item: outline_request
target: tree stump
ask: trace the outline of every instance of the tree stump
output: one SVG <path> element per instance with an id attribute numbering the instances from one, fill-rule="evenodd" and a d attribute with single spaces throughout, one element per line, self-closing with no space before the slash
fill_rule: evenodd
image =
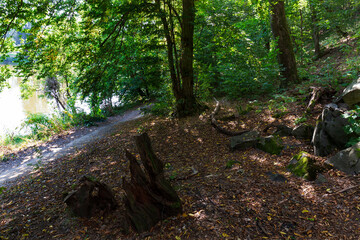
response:
<path id="1" fill-rule="evenodd" d="M 107 211 L 114 210 L 118 206 L 115 198 L 113 193 L 109 187 L 105 184 L 95 180 L 87 176 L 83 176 L 80 180 L 80 184 L 78 189 L 70 193 L 65 197 L 64 201 L 75 215 L 79 217 L 91 217 L 96 210 L 100 210 Z"/>
<path id="2" fill-rule="evenodd" d="M 126 156 L 130 162 L 131 181 L 129 183 L 123 178 L 123 188 L 126 193 L 124 200 L 128 219 L 134 229 L 138 232 L 143 232 L 149 230 L 158 222 L 164 219 L 178 214 L 182 212 L 182 206 L 181 201 L 176 192 L 165 178 L 163 171 L 163 163 L 157 157 L 153 151 L 151 146 L 150 139 L 146 133 L 144 133 L 135 137 L 137 148 L 140 154 L 142 164 L 143 164 L 145 172 L 142 169 L 136 158 L 128 151 L 126 149 Z"/>

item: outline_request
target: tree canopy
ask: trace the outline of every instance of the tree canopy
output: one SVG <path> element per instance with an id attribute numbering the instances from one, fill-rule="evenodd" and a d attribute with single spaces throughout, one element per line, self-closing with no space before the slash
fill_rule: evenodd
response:
<path id="1" fill-rule="evenodd" d="M 130 102 L 154 99 L 172 104 L 177 114 L 182 117 L 191 114 L 199 107 L 199 101 L 213 96 L 234 99 L 248 95 L 252 96 L 269 93 L 305 77 L 300 69 L 324 52 L 321 45 L 331 40 L 329 33 L 336 33 L 339 37 L 360 36 L 356 26 L 360 4 L 354 0 L 344 2 L 336 0 L 327 1 L 317 0 L 279 1 L 283 7 L 282 17 L 287 20 L 287 27 L 282 28 L 276 33 L 276 21 L 270 21 L 281 14 L 274 7 L 274 1 L 195 0 L 106 0 L 102 1 L 48 0 L 27 1 L 23 0 L 1 0 L 0 4 L 1 12 L 0 33 L 0 61 L 13 60 L 17 74 L 24 77 L 23 86 L 24 92 L 34 89 L 34 83 L 29 84 L 28 79 L 33 78 L 41 85 L 46 86 L 48 79 L 55 79 L 59 84 L 58 96 L 65 108 L 74 109 L 74 100 L 80 97 L 90 103 L 94 114 L 99 111 L 101 105 L 110 104 L 115 97 L 123 102 Z M 283 65 L 289 60 L 276 62 L 276 58 L 292 53 L 294 63 L 291 68 L 300 68 L 299 77 L 290 77 L 288 66 Z M 12 70 L 6 65 L 0 65 L 0 86 L 2 87 Z M 288 29 L 287 45 L 282 49 L 281 36 Z"/>

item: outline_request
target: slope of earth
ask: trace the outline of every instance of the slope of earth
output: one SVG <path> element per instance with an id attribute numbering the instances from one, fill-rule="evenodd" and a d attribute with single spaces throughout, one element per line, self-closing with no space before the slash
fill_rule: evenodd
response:
<path id="1" fill-rule="evenodd" d="M 113 134 L 90 144 L 69 156 L 65 156 L 56 163 L 49 163 L 46 167 L 42 167 L 18 184 L 5 190 L 1 195 L 0 238 L 5 239 L 244 239 L 357 239 L 360 235 L 360 219 L 359 178 L 346 176 L 338 171 L 332 170 L 324 171 L 322 181 L 310 182 L 291 175 L 286 171 L 286 167 L 293 155 L 303 150 L 313 153 L 309 142 L 297 140 L 292 137 L 283 137 L 285 147 L 280 156 L 269 154 L 253 148 L 231 152 L 229 148 L 229 137 L 220 134 L 209 124 L 210 109 L 202 115 L 179 120 L 159 118 L 149 116 L 116 126 Z M 165 165 L 166 172 L 183 203 L 183 214 L 160 222 L 148 232 L 139 234 L 127 229 L 122 201 L 123 191 L 121 187 L 123 177 L 129 178 L 128 162 L 124 155 L 124 148 L 137 155 L 133 136 L 144 131 L 148 133 L 152 141 L 153 148 Z M 76 218 L 71 215 L 63 201 L 63 196 L 73 189 L 80 177 L 86 174 L 90 175 L 107 184 L 113 189 L 120 207 L 114 212 L 100 214 L 88 219 Z M 229 106 L 220 112 L 219 119 L 225 119 L 222 124 L 229 129 L 263 129 L 270 123 L 278 122 L 293 127 L 294 121 L 302 116 L 306 103 L 295 102 L 286 104 L 287 110 L 280 118 L 273 118 L 274 112 L 268 109 L 259 109 L 260 104 L 248 113 L 233 117 L 234 110 Z M 287 178 L 285 182 L 271 181 L 268 172 L 281 174 Z M 314 124 L 315 118 L 319 113 L 318 105 L 312 115 L 308 116 L 307 122 Z M 316 158 L 320 163 L 326 159 Z"/>

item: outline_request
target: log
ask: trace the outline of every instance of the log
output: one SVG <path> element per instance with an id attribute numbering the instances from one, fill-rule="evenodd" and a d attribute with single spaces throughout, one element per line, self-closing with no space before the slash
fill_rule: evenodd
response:
<path id="1" fill-rule="evenodd" d="M 214 111 L 212 112 L 210 116 L 211 124 L 217 131 L 228 136 L 235 136 L 240 135 L 244 133 L 249 132 L 249 130 L 237 131 L 236 132 L 230 131 L 222 127 L 218 124 L 216 119 L 215 116 L 220 110 L 220 105 L 219 101 L 216 100 L 216 105 Z"/>
<path id="2" fill-rule="evenodd" d="M 130 152 L 126 150 L 126 156 L 130 163 L 131 179 L 129 183 L 124 177 L 123 182 L 123 188 L 125 191 L 124 201 L 128 220 L 135 231 L 140 232 L 148 231 L 158 222 L 171 216 L 177 215 L 182 212 L 182 206 L 181 201 L 176 192 L 172 187 L 167 179 L 165 179 L 163 169 L 163 163 L 155 154 L 151 146 L 150 139 L 146 133 L 144 133 L 135 137 L 136 144 L 144 169 L 143 170 L 135 157 Z"/>

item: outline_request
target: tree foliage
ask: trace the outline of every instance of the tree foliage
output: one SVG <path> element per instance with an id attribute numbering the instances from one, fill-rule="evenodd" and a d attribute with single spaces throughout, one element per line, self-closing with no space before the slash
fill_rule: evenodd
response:
<path id="1" fill-rule="evenodd" d="M 56 95 L 48 94 L 63 99 L 64 108 L 75 110 L 75 100 L 80 98 L 90 103 L 93 113 L 99 113 L 101 107 L 114 105 L 114 101 L 131 102 L 155 99 L 162 101 L 171 88 L 171 100 L 166 96 L 166 102 L 174 104 L 175 110 L 180 115 L 186 115 L 195 111 L 199 100 L 219 96 L 235 99 L 244 96 L 269 93 L 277 89 L 283 83 L 279 72 L 284 70 L 283 64 L 278 65 L 276 58 L 285 51 L 277 48 L 279 39 L 272 37 L 270 19 L 271 14 L 269 1 L 204 0 L 200 1 L 186 0 L 106 0 L 102 1 L 48 0 L 25 1 L 21 0 L 2 0 L 0 4 L 1 9 L 0 36 L 0 61 L 14 59 L 16 74 L 22 76 L 24 93 L 30 89 L 35 89 L 34 85 L 41 85 L 46 89 L 47 79 L 56 79 L 60 87 Z M 290 44 L 285 49 L 294 49 L 298 67 L 302 67 L 311 62 L 313 57 L 319 57 L 324 51 L 324 45 L 331 41 L 331 32 L 342 38 L 358 34 L 357 22 L 359 17 L 360 4 L 356 1 L 291 0 L 284 3 L 286 17 L 289 24 Z M 6 65 L 0 65 L 0 90 L 12 70 Z"/>

